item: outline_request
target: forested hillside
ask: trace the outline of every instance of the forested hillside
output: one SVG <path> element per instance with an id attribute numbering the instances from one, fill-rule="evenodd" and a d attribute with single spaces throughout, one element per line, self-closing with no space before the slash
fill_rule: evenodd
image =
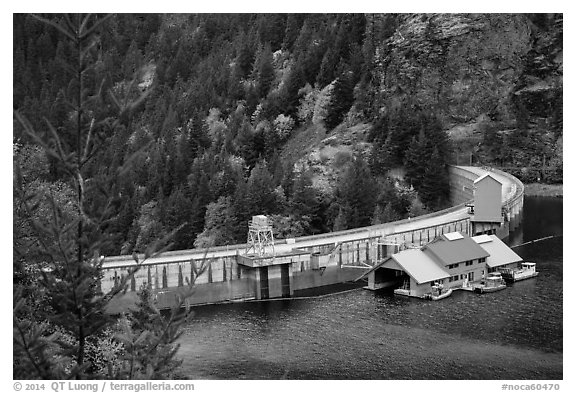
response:
<path id="1" fill-rule="evenodd" d="M 255 214 L 271 215 L 277 237 L 292 237 L 386 222 L 446 206 L 448 193 L 446 164 L 472 160 L 476 163 L 514 168 L 519 176 L 543 176 L 562 181 L 562 15 L 526 14 L 511 15 L 313 14 L 213 14 L 192 15 L 118 14 L 108 19 L 97 41 L 93 69 L 82 86 L 100 97 L 82 115 L 96 123 L 122 112 L 119 123 L 94 127 L 91 136 L 102 143 L 84 169 L 97 192 L 87 196 L 86 211 L 112 207 L 116 214 L 106 229 L 112 240 L 103 255 L 128 254 L 145 249 L 149 244 L 177 228 L 173 248 L 180 249 L 246 242 L 247 222 Z M 27 15 L 14 15 L 13 58 L 13 107 L 39 132 L 48 135 L 52 127 L 70 151 L 88 142 L 75 140 L 74 126 L 77 116 L 65 102 L 77 89 L 64 60 L 71 60 L 73 49 L 53 27 Z M 65 212 L 76 214 L 61 164 L 52 159 L 23 132 L 21 123 L 14 121 L 14 164 L 19 165 L 26 186 L 54 196 Z M 14 241 L 29 237 L 25 214 L 14 201 Z M 390 177 L 390 169 L 401 168 L 402 178 Z M 64 18 L 56 14 L 43 16 L 62 23 Z M 48 210 L 40 205 L 34 214 L 41 216 Z M 127 101 L 143 96 L 127 108 Z"/>

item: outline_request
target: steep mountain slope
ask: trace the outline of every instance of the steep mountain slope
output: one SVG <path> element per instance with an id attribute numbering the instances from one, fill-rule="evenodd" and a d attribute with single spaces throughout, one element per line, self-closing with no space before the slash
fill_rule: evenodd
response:
<path id="1" fill-rule="evenodd" d="M 176 240 L 176 248 L 190 248 L 202 232 L 232 243 L 245 240 L 245 223 L 252 214 L 275 214 L 286 223 L 286 232 L 305 234 L 362 224 L 351 219 L 360 215 L 365 223 L 408 216 L 410 204 L 435 209 L 445 203 L 445 192 L 438 192 L 447 163 L 468 162 L 502 166 L 527 181 L 562 181 L 562 52 L 563 18 L 561 14 L 194 14 L 188 15 L 112 14 L 99 37 L 93 69 L 84 76 L 83 87 L 98 97 L 83 114 L 85 123 L 117 117 L 118 108 L 146 91 L 146 99 L 122 114 L 118 127 L 97 129 L 98 155 L 87 169 L 87 177 L 102 182 L 118 199 L 112 231 L 119 241 L 109 253 L 130 252 L 184 224 Z M 73 153 L 79 142 L 73 138 L 76 114 L 71 108 L 78 89 L 64 65 L 76 51 L 56 29 L 29 15 L 14 14 L 14 72 L 13 106 L 41 133 L 48 129 L 46 119 L 57 131 L 65 147 Z M 16 121 L 14 129 L 15 156 L 26 154 L 26 146 L 35 144 Z M 65 177 L 65 170 L 47 159 L 43 181 L 56 182 Z M 388 179 L 389 169 L 403 168 L 409 185 L 400 190 Z M 133 158 L 137 164 L 114 183 L 106 179 Z M 63 14 L 45 15 L 56 23 L 67 23 Z M 354 188 L 376 185 L 373 191 L 356 194 Z M 363 174 L 367 181 L 356 187 L 355 174 Z M 457 152 L 453 155 L 448 138 Z M 263 202 L 254 202 L 256 194 Z"/>
<path id="2" fill-rule="evenodd" d="M 555 158 L 562 151 L 553 146 L 562 132 L 562 15 L 491 14 L 407 14 L 394 16 L 395 27 L 387 39 L 379 40 L 385 29 L 390 30 L 391 18 L 380 15 L 367 15 L 368 24 L 365 41 L 374 40 L 374 54 L 372 59 L 374 67 L 372 84 L 373 94 L 372 110 L 375 116 L 390 116 L 402 108 L 410 107 L 433 113 L 448 132 L 461 156 L 473 154 L 475 159 L 489 162 L 493 160 L 519 166 L 543 165 L 541 161 L 525 161 L 523 151 L 532 147 L 513 139 L 514 133 L 525 132 L 536 145 L 547 145 L 547 152 L 539 152 L 536 156 L 549 155 L 543 160 Z M 325 135 L 330 144 L 330 151 L 347 151 L 349 145 L 338 141 L 353 139 L 364 152 L 368 134 L 354 135 L 354 121 L 342 124 L 335 135 L 329 132 Z M 325 174 L 329 180 L 334 178 L 333 160 L 322 159 L 323 143 L 312 143 L 308 155 L 300 161 L 309 165 L 319 174 Z M 487 133 L 497 131 L 510 153 L 505 159 L 503 153 L 493 154 L 483 145 Z M 317 179 L 321 183 L 327 179 Z"/>

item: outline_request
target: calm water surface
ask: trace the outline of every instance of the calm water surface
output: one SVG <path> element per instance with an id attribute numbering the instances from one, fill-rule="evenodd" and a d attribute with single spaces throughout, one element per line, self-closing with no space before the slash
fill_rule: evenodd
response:
<path id="1" fill-rule="evenodd" d="M 523 225 L 508 239 L 512 246 L 550 235 L 559 237 L 514 249 L 526 260 L 535 261 L 540 274 L 537 278 L 513 284 L 504 291 L 482 295 L 459 291 L 439 302 L 429 302 L 359 289 L 319 298 L 196 307 L 195 318 L 185 327 L 179 354 L 184 360 L 184 372 L 192 379 L 495 379 L 562 379 L 562 198 L 525 198 Z"/>

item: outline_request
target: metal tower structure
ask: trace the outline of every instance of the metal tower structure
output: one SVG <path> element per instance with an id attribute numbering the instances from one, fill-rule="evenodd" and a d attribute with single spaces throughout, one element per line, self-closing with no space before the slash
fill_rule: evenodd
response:
<path id="1" fill-rule="evenodd" d="M 274 246 L 274 237 L 271 223 L 266 215 L 259 215 L 257 216 L 253 216 L 251 221 L 248 224 L 249 231 L 248 232 L 248 240 L 246 254 L 253 253 L 261 257 L 267 255 L 274 257 L 275 253 Z"/>

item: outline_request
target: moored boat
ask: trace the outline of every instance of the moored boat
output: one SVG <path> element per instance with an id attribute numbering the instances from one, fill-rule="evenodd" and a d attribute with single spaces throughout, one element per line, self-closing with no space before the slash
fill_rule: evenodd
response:
<path id="1" fill-rule="evenodd" d="M 424 298 L 428 300 L 440 300 L 445 298 L 451 295 L 453 290 L 450 288 L 446 290 L 444 290 L 444 288 L 442 284 L 440 284 L 436 283 L 436 284 L 432 286 L 432 292 L 424 295 Z"/>
<path id="2" fill-rule="evenodd" d="M 399 295 L 406 296 L 410 296 L 410 291 L 406 289 L 400 288 L 393 290 L 394 294 Z"/>
<path id="3" fill-rule="evenodd" d="M 508 282 L 514 282 L 524 280 L 530 278 L 535 277 L 540 273 L 536 269 L 536 264 L 531 262 L 523 262 L 520 268 L 513 269 L 507 268 L 500 269 L 503 279 Z"/>
<path id="4" fill-rule="evenodd" d="M 482 280 L 480 284 L 474 284 L 474 292 L 479 293 L 484 293 L 495 292 L 506 288 L 506 284 L 500 272 L 491 272 L 486 278 Z"/>

